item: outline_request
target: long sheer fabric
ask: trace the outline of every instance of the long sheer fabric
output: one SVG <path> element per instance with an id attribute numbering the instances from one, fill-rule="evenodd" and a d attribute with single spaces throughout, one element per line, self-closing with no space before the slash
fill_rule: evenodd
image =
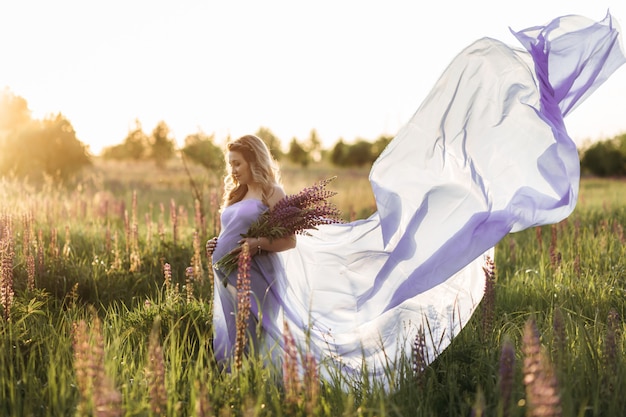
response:
<path id="1" fill-rule="evenodd" d="M 263 327 L 280 352 L 284 322 L 301 350 L 312 352 L 321 363 L 329 364 L 326 373 L 383 375 L 390 363 L 409 354 L 420 326 L 425 332 L 427 363 L 435 359 L 467 323 L 483 295 L 485 281 L 483 267 L 488 256 L 493 258 L 493 248 L 506 234 L 534 226 L 557 222 L 568 216 L 576 204 L 579 179 L 579 162 L 576 146 L 569 137 L 562 119 L 609 77 L 625 60 L 616 23 L 609 13 L 600 23 L 578 16 L 559 17 L 548 24 L 513 33 L 525 49 L 514 48 L 490 37 L 478 40 L 461 52 L 451 63 L 412 118 L 387 147 L 372 167 L 370 178 L 378 210 L 372 217 L 347 224 L 323 226 L 311 236 L 298 237 L 297 248 L 271 258 L 273 275 L 264 278 L 267 286 L 253 295 L 262 303 Z M 218 344 L 228 354 L 229 344 Z M 216 341 L 223 337 L 216 331 Z"/>

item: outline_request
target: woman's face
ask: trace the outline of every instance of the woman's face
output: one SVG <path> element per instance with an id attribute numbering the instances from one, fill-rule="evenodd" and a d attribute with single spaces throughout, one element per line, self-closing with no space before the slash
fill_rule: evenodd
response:
<path id="1" fill-rule="evenodd" d="M 244 185 L 252 183 L 252 175 L 250 167 L 247 161 L 243 157 L 242 153 L 235 151 L 229 151 L 228 155 L 228 159 L 231 173 L 236 182 L 240 184 Z"/>

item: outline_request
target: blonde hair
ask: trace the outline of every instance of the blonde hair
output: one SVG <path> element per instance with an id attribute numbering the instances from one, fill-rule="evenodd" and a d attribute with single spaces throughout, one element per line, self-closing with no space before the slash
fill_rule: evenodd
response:
<path id="1" fill-rule="evenodd" d="M 252 178 L 253 182 L 260 184 L 262 189 L 262 200 L 264 204 L 268 205 L 267 201 L 268 197 L 272 195 L 275 186 L 280 184 L 280 173 L 277 162 L 273 158 L 265 143 L 255 135 L 246 135 L 228 143 L 227 142 L 225 156 L 228 159 L 227 153 L 232 151 L 240 153 L 248 164 L 252 174 Z M 229 206 L 242 200 L 248 190 L 247 185 L 243 185 L 238 183 L 233 176 L 227 160 L 227 174 L 224 180 L 224 196 L 222 208 Z"/>

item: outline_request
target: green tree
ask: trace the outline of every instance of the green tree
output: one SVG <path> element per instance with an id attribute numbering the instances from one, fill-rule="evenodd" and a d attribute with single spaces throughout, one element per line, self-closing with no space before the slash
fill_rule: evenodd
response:
<path id="1" fill-rule="evenodd" d="M 111 159 L 124 160 L 129 159 L 137 161 L 148 157 L 149 143 L 149 138 L 144 132 L 141 124 L 139 120 L 135 120 L 135 125 L 134 129 L 130 130 L 124 141 L 120 144 L 104 148 L 102 152 L 103 159 Z"/>
<path id="2" fill-rule="evenodd" d="M 192 161 L 204 167 L 210 172 L 214 173 L 218 177 L 223 175 L 225 168 L 225 162 L 222 149 L 215 144 L 215 139 L 214 135 L 207 135 L 201 132 L 186 136 L 184 143 L 184 147 L 181 151 L 183 155 Z"/>
<path id="3" fill-rule="evenodd" d="M 176 149 L 175 140 L 171 138 L 170 129 L 164 121 L 160 121 L 154 129 L 149 139 L 150 147 L 150 157 L 155 163 L 157 167 L 161 168 L 165 167 L 167 161 L 173 157 Z"/>
<path id="4" fill-rule="evenodd" d="M 351 145 L 346 160 L 347 165 L 354 166 L 362 166 L 373 162 L 372 149 L 372 143 L 362 139 L 356 142 L 355 144 Z"/>
<path id="5" fill-rule="evenodd" d="M 149 140 L 148 136 L 143 132 L 142 126 L 139 120 L 135 120 L 135 128 L 131 130 L 125 139 L 123 144 L 125 148 L 125 152 L 128 158 L 135 160 L 139 160 L 145 158 L 147 153 L 148 148 Z"/>
<path id="6" fill-rule="evenodd" d="M 0 139 L 28 125 L 31 121 L 31 113 L 25 99 L 12 93 L 8 88 L 6 88 L 0 92 Z"/>
<path id="7" fill-rule="evenodd" d="M 373 163 L 384 149 L 388 145 L 392 138 L 387 136 L 380 136 L 377 140 L 372 143 L 364 139 L 358 139 L 356 143 L 349 145 L 344 143 L 342 139 L 337 142 L 332 150 L 330 158 L 332 163 L 339 166 L 362 166 Z"/>
<path id="8" fill-rule="evenodd" d="M 2 157 L 0 164 L 0 171 L 4 174 L 13 174 L 19 177 L 27 177 L 39 181 L 44 175 L 59 181 L 65 181 L 84 167 L 91 163 L 86 146 L 78 140 L 71 123 L 60 113 L 40 121 L 33 120 L 14 133 L 7 136 L 3 144 Z"/>
<path id="9" fill-rule="evenodd" d="M 381 135 L 376 139 L 372 145 L 371 151 L 372 155 L 372 162 L 374 162 L 378 157 L 391 141 L 394 138 L 391 136 Z"/>
<path id="10" fill-rule="evenodd" d="M 282 149 L 282 143 L 280 139 L 274 135 L 269 128 L 264 127 L 260 127 L 255 134 L 258 137 L 263 140 L 269 149 L 273 157 L 278 161 L 284 156 Z"/>
<path id="11" fill-rule="evenodd" d="M 109 146 L 103 148 L 100 155 L 105 159 L 110 160 L 121 160 L 126 159 L 125 147 L 121 143 L 116 145 Z"/>
<path id="12" fill-rule="evenodd" d="M 300 164 L 301 166 L 306 168 L 310 162 L 310 156 L 302 145 L 298 142 L 296 138 L 293 138 L 289 146 L 288 156 L 290 161 L 297 164 Z"/>
<path id="13" fill-rule="evenodd" d="M 615 145 L 619 150 L 622 155 L 622 156 L 626 158 L 626 133 L 622 133 L 624 134 L 619 135 L 614 138 L 615 144 Z"/>
<path id="14" fill-rule="evenodd" d="M 626 174 L 626 156 L 621 151 L 619 138 L 615 138 L 610 140 L 596 142 L 584 152 L 581 162 L 581 169 L 584 171 L 600 177 L 617 176 L 622 176 Z"/>
<path id="15" fill-rule="evenodd" d="M 343 139 L 339 139 L 339 140 L 332 149 L 330 157 L 331 159 L 331 163 L 337 166 L 342 166 L 346 165 L 346 159 L 349 152 L 349 146 L 344 143 Z"/>
<path id="16" fill-rule="evenodd" d="M 312 129 L 307 140 L 304 145 L 304 149 L 307 153 L 310 161 L 319 162 L 321 159 L 322 143 L 316 130 Z"/>

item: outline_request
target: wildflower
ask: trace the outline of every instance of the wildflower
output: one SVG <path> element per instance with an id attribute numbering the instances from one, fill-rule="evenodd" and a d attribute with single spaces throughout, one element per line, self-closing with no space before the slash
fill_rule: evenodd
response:
<path id="1" fill-rule="evenodd" d="M 220 231 L 219 212 L 220 207 L 218 194 L 218 190 L 212 190 L 210 197 L 210 202 L 209 204 L 212 209 L 211 214 L 212 212 L 212 218 L 213 222 L 212 227 L 213 235 L 216 236 L 218 235 Z"/>
<path id="2" fill-rule="evenodd" d="M 498 392 L 499 391 L 503 417 L 508 417 L 510 414 L 510 410 L 513 391 L 514 376 L 515 354 L 513 343 L 510 339 L 506 338 L 503 343 L 501 350 L 499 365 Z"/>
<path id="3" fill-rule="evenodd" d="M 305 356 L 304 367 L 304 377 L 305 397 L 306 401 L 305 406 L 306 413 L 311 416 L 315 414 L 315 410 L 319 401 L 320 382 L 317 362 L 312 352 L 307 352 Z"/>
<path id="4" fill-rule="evenodd" d="M 549 251 L 551 266 L 555 267 L 559 265 L 561 261 L 561 253 L 557 251 L 557 226 L 552 224 L 551 231 L 551 241 Z"/>
<path id="5" fill-rule="evenodd" d="M 151 216 L 149 213 L 145 213 L 146 233 L 146 246 L 150 246 L 151 245 L 153 230 L 153 224 Z"/>
<path id="6" fill-rule="evenodd" d="M 119 251 L 118 239 L 118 235 L 117 230 L 114 232 L 113 241 L 113 252 L 114 258 L 113 262 L 111 266 L 111 270 L 121 270 L 122 264 L 122 262 Z"/>
<path id="7" fill-rule="evenodd" d="M 616 386 L 619 378 L 615 372 L 615 367 L 619 364 L 620 355 L 618 342 L 619 338 L 619 334 L 620 320 L 618 312 L 613 308 L 611 308 L 607 317 L 607 327 L 604 339 L 603 354 L 602 360 L 604 364 L 603 368 L 605 371 L 602 380 L 601 386 L 602 390 L 609 398 L 614 396 L 616 391 Z"/>
<path id="8" fill-rule="evenodd" d="M 282 199 L 270 210 L 265 210 L 242 237 L 266 237 L 271 240 L 295 234 L 308 234 L 308 230 L 316 229 L 318 225 L 337 223 L 341 213 L 328 199 L 337 194 L 325 189 L 326 185 L 336 177 L 333 177 L 306 188 L 296 194 L 286 196 Z M 213 265 L 227 276 L 235 270 L 238 255 L 229 253 Z"/>
<path id="9" fill-rule="evenodd" d="M 2 311 L 3 317 L 6 321 L 10 321 L 11 317 L 10 313 L 14 300 L 14 287 L 13 266 L 15 254 L 14 250 L 13 235 L 11 223 L 9 219 L 4 227 L 4 232 L 0 238 L 0 301 L 2 305 Z"/>
<path id="10" fill-rule="evenodd" d="M 495 276 L 496 278 L 495 269 L 495 262 L 489 257 L 487 257 L 486 264 L 483 268 L 485 276 L 485 287 L 483 300 L 481 304 L 482 314 L 482 322 L 483 338 L 486 339 L 488 334 L 492 332 L 495 319 Z"/>
<path id="11" fill-rule="evenodd" d="M 209 396 L 206 384 L 201 384 L 197 379 L 194 384 L 196 393 L 195 408 L 195 416 L 200 417 L 207 417 L 214 414 L 210 403 L 209 402 Z"/>
<path id="12" fill-rule="evenodd" d="M 89 336 L 86 323 L 83 319 L 77 323 L 73 323 L 73 355 L 74 359 L 73 363 L 75 372 L 76 383 L 81 399 L 79 409 L 85 408 L 84 402 L 88 401 L 92 387 L 92 382 L 93 378 L 92 371 L 90 364 L 91 359 L 90 354 L 91 349 L 89 343 Z"/>
<path id="13" fill-rule="evenodd" d="M 59 253 L 59 249 L 57 245 L 57 229 L 53 227 L 51 230 L 50 252 L 52 256 L 54 259 L 58 258 Z"/>
<path id="14" fill-rule="evenodd" d="M 65 225 L 65 242 L 62 250 L 62 254 L 64 258 L 68 258 L 70 256 L 71 252 L 71 238 L 69 225 Z"/>
<path id="15" fill-rule="evenodd" d="M 208 271 L 208 277 L 209 283 L 208 287 L 212 289 L 214 284 L 214 275 L 213 268 L 209 266 Z M 210 264 L 212 264 L 212 255 L 209 259 Z M 210 300 L 210 297 L 209 298 Z"/>
<path id="16" fill-rule="evenodd" d="M 22 235 L 23 242 L 22 244 L 24 257 L 27 258 L 30 256 L 30 243 L 32 231 L 33 215 L 32 211 L 27 212 L 29 213 L 23 215 L 22 219 L 23 225 L 23 237 Z"/>
<path id="17" fill-rule="evenodd" d="M 235 365 L 236 369 L 241 369 L 243 356 L 247 342 L 247 332 L 251 306 L 250 297 L 250 278 L 249 274 L 250 262 L 249 248 L 246 242 L 244 243 L 239 261 L 237 284 L 237 305 L 236 328 L 235 355 Z"/>
<path id="18" fill-rule="evenodd" d="M 155 415 L 164 415 L 167 407 L 167 394 L 165 384 L 165 367 L 162 348 L 159 341 L 158 321 L 156 321 L 150 335 L 148 350 L 148 362 L 146 370 L 146 376 L 150 394 L 150 408 Z"/>
<path id="19" fill-rule="evenodd" d="M 283 370 L 283 385 L 285 393 L 285 402 L 288 410 L 295 411 L 298 405 L 300 390 L 300 383 L 298 375 L 298 353 L 294 338 L 290 332 L 287 322 L 285 320 L 283 333 L 284 343 Z"/>
<path id="20" fill-rule="evenodd" d="M 607 319 L 607 329 L 604 340 L 604 359 L 607 367 L 610 367 L 615 361 L 617 357 L 617 344 L 619 328 L 619 313 L 613 308 L 611 308 L 608 314 Z"/>
<path id="21" fill-rule="evenodd" d="M 473 417 L 481 417 L 484 415 L 486 406 L 485 401 L 485 397 L 483 391 L 479 387 L 471 412 L 470 416 Z"/>
<path id="22" fill-rule="evenodd" d="M 559 391 L 556 377 L 548 360 L 541 348 L 538 331 L 534 319 L 529 319 L 525 325 L 523 336 L 523 340 L 524 362 L 523 366 L 524 376 L 524 383 L 526 387 L 526 397 L 529 417 L 556 417 L 561 416 L 562 411 L 560 401 Z"/>
<path id="23" fill-rule="evenodd" d="M 205 234 L 205 221 L 204 214 L 200 200 L 196 198 L 194 201 L 194 218 L 196 229 L 202 232 L 202 240 L 204 240 Z"/>
<path id="24" fill-rule="evenodd" d="M 27 262 L 26 260 L 27 268 L 27 287 L 29 291 L 31 291 L 35 289 L 35 270 L 36 272 L 35 264 L 35 260 L 33 255 L 29 253 L 27 256 Z"/>
<path id="25" fill-rule="evenodd" d="M 37 247 L 37 252 L 38 274 L 42 276 L 44 269 L 44 250 L 43 235 L 43 231 L 40 229 L 38 232 Z"/>
<path id="26" fill-rule="evenodd" d="M 187 267 L 185 271 L 186 281 L 185 287 L 186 291 L 186 299 L 187 303 L 190 303 L 193 299 L 193 288 L 194 272 L 194 268 L 192 267 Z"/>
<path id="27" fill-rule="evenodd" d="M 424 327 L 420 324 L 412 347 L 412 358 L 413 374 L 418 387 L 423 387 L 424 377 L 424 371 L 426 370 L 428 359 L 425 337 L 425 332 Z"/>
<path id="28" fill-rule="evenodd" d="M 67 294 L 65 298 L 67 302 L 68 307 L 72 308 L 76 306 L 79 298 L 78 287 L 79 289 L 79 284 L 77 281 L 72 287 L 71 291 Z"/>
<path id="29" fill-rule="evenodd" d="M 76 380 L 80 395 L 80 402 L 78 406 L 78 415 L 92 415 L 106 417 L 122 416 L 121 402 L 122 398 L 120 393 L 116 389 L 111 380 L 106 374 L 104 367 L 104 341 L 100 322 L 96 315 L 93 321 L 91 333 L 87 330 L 87 323 L 83 320 L 74 325 L 73 341 L 74 359 L 74 365 Z"/>
<path id="30" fill-rule="evenodd" d="M 193 245 L 194 253 L 191 262 L 191 266 L 193 269 L 192 273 L 193 279 L 197 282 L 201 282 L 203 277 L 202 256 L 202 247 L 200 235 L 198 231 L 194 231 L 193 241 Z"/>
<path id="31" fill-rule="evenodd" d="M 132 196 L 131 215 L 131 220 L 133 225 L 137 225 L 137 194 L 136 190 L 133 190 Z"/>
<path id="32" fill-rule="evenodd" d="M 125 243 L 126 245 L 125 254 L 129 254 L 130 250 L 131 232 L 130 227 L 130 223 L 128 215 L 128 213 L 125 209 L 124 214 L 124 222 L 125 238 L 126 236 Z"/>
<path id="33" fill-rule="evenodd" d="M 141 257 L 139 253 L 138 236 L 138 225 L 135 223 L 133 223 L 131 229 L 130 257 L 130 265 L 129 272 L 139 272 L 141 265 Z"/>
<path id="34" fill-rule="evenodd" d="M 565 352 L 566 336 L 565 325 L 564 320 L 563 313 L 561 309 L 556 306 L 553 311 L 553 326 L 554 342 L 555 356 L 556 358 L 555 363 L 562 365 L 563 361 L 563 353 Z"/>
<path id="35" fill-rule="evenodd" d="M 172 241 L 175 247 L 177 240 L 177 232 L 178 220 L 177 216 L 176 203 L 174 199 L 170 199 L 170 221 L 172 229 Z"/>
<path id="36" fill-rule="evenodd" d="M 171 266 L 169 263 L 165 263 L 163 266 L 164 280 L 164 284 L 166 292 L 166 293 L 171 289 L 172 281 L 172 277 Z"/>
<path id="37" fill-rule="evenodd" d="M 158 234 L 161 241 L 162 243 L 165 239 L 164 218 L 165 209 L 163 203 L 160 203 L 160 211 L 159 215 L 157 228 L 158 230 Z"/>

